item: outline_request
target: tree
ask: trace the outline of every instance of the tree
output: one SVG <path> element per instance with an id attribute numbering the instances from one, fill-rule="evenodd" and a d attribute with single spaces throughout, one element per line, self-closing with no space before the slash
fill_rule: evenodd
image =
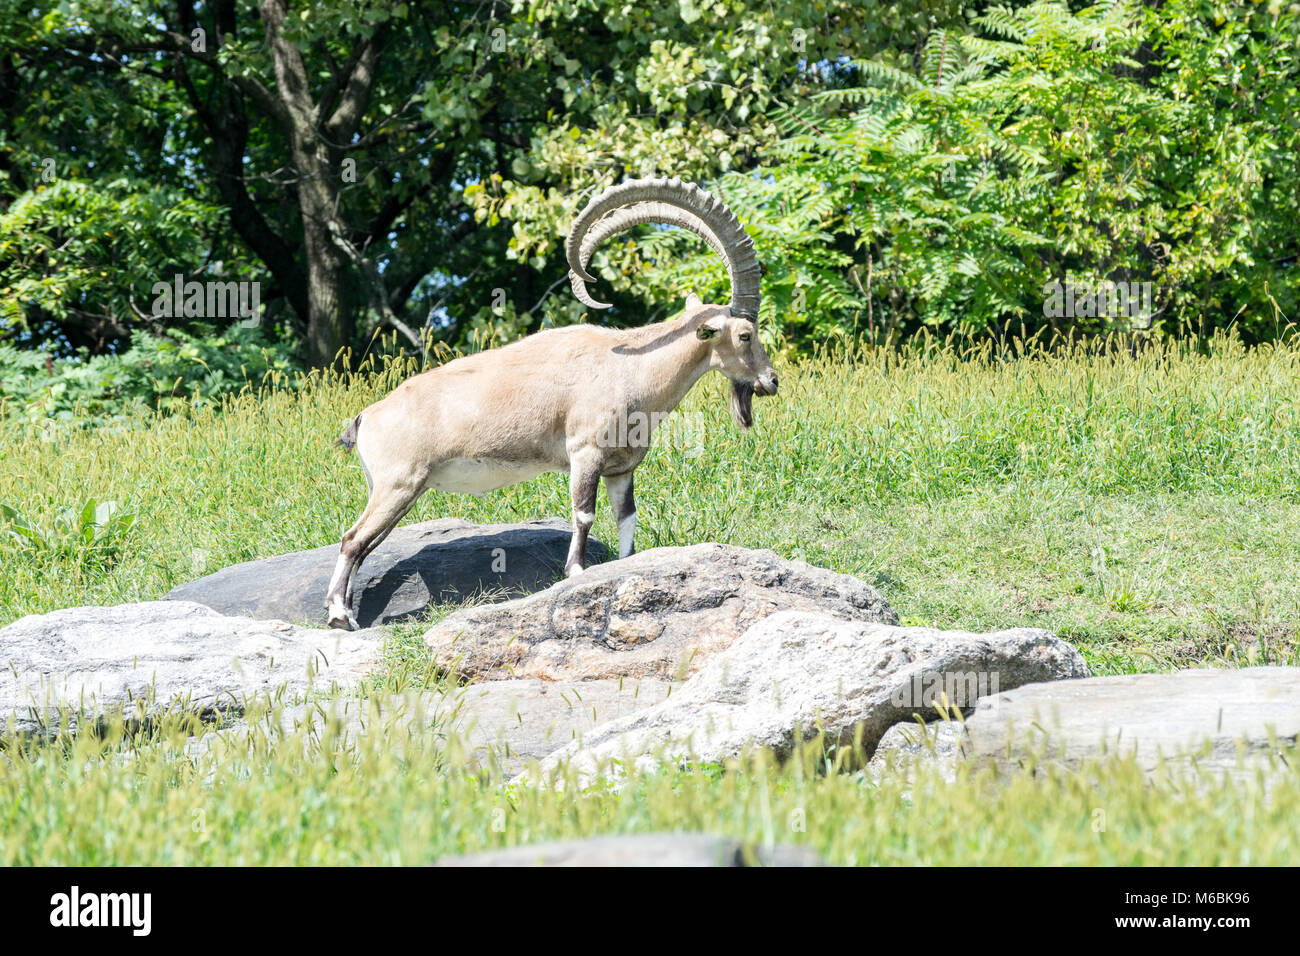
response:
<path id="1" fill-rule="evenodd" d="M 1300 59 L 1296 52 L 1300 15 L 1277 4 L 1227 8 L 1200 0 L 1172 0 L 1155 8 L 1112 2 L 1073 13 L 1062 3 L 1038 2 L 1012 11 L 995 8 L 973 19 L 971 30 L 935 29 L 913 61 L 853 60 L 844 84 L 774 113 L 783 136 L 763 151 L 758 175 L 726 177 L 723 185 L 740 198 L 744 218 L 766 224 L 758 239 L 767 268 L 769 318 L 793 340 L 805 342 L 844 332 L 891 340 L 925 329 L 968 336 L 1026 331 L 1064 334 L 1194 332 L 1236 325 L 1248 342 L 1277 336 L 1300 304 L 1300 184 L 1291 169 L 1300 146 Z M 659 275 L 670 283 L 700 267 L 674 238 L 657 240 L 654 254 L 678 264 Z M 1054 308 L 1061 289 L 1071 298 L 1063 309 Z"/>
<path id="2" fill-rule="evenodd" d="M 283 0 L 117 4 L 99 0 L 31 5 L 0 0 L 0 103 L 11 160 L 2 190 L 10 203 L 34 188 L 13 171 L 45 156 L 91 189 L 64 188 L 64 198 L 101 192 L 107 170 L 121 171 L 114 225 L 166 238 L 151 264 L 134 262 L 131 282 L 147 285 L 179 268 L 189 276 L 217 261 L 242 275 L 270 275 L 265 301 L 303 341 L 311 364 L 328 365 L 343 346 L 365 342 L 385 324 L 416 344 L 424 327 L 453 342 L 489 327 L 507 335 L 580 318 L 582 309 L 564 295 L 560 241 L 577 206 L 593 191 L 625 175 L 655 173 L 708 181 L 730 170 L 749 170 L 778 131 L 766 114 L 773 105 L 837 83 L 835 60 L 915 45 L 933 18 L 960 18 L 960 3 L 918 0 L 885 14 L 848 0 L 751 4 L 730 0 L 641 7 L 611 0 L 533 0 L 429 4 L 328 2 L 302 6 Z M 0 264 L 33 280 L 10 323 L 32 335 L 34 316 L 67 317 L 49 309 L 50 288 L 84 263 L 28 259 Z M 166 200 L 149 209 L 126 199 L 150 189 L 204 206 L 185 211 L 191 234 L 167 236 Z M 63 243 L 68 224 L 27 221 L 28 246 L 46 251 Z M 615 321 L 645 318 L 641 296 L 618 296 Z M 144 319 L 122 308 L 104 348 Z M 147 143 L 134 145 L 122 115 L 138 117 Z M 219 208 L 234 234 L 211 228 L 213 209 Z M 111 146 L 95 142 L 98 131 L 109 131 Z"/>

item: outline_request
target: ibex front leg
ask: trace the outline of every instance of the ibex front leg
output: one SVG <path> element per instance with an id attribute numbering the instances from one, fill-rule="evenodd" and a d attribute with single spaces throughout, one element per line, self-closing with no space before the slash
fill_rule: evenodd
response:
<path id="1" fill-rule="evenodd" d="M 572 504 L 573 535 L 565 567 L 566 576 L 571 577 L 582 572 L 585 566 L 585 553 L 588 536 L 594 522 L 597 491 L 600 479 L 601 457 L 597 451 L 583 450 L 570 458 L 570 489 Z"/>

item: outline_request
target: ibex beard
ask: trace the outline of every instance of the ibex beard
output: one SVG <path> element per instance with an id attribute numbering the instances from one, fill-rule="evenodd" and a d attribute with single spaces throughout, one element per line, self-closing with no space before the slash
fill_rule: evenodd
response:
<path id="1" fill-rule="evenodd" d="M 675 409 L 702 375 L 716 370 L 732 381 L 731 410 L 738 427 L 753 425 L 752 396 L 777 394 L 778 378 L 757 333 L 760 270 L 750 241 L 734 215 L 714 197 L 680 180 L 635 180 L 608 189 L 592 200 L 575 222 L 566 247 L 574 294 L 592 308 L 606 308 L 586 293 L 587 266 L 596 247 L 610 236 L 647 221 L 678 225 L 702 236 L 725 260 L 733 286 L 730 305 L 705 304 L 691 293 L 682 312 L 670 321 L 619 331 L 585 324 L 542 331 L 507 346 L 460 358 L 411 378 L 353 418 L 338 443 L 358 453 L 369 489 L 369 501 L 359 520 L 345 533 L 326 599 L 328 624 L 349 630 L 359 625 L 350 607 L 357 569 L 428 489 L 481 495 L 552 471 L 569 473 L 573 532 L 564 570 L 569 577 L 583 571 L 587 538 L 595 518 L 597 490 L 602 477 L 618 524 L 619 557 L 632 555 L 636 518 L 633 473 L 648 452 L 648 435 L 630 439 L 610 423 L 636 414 L 657 422 Z"/>

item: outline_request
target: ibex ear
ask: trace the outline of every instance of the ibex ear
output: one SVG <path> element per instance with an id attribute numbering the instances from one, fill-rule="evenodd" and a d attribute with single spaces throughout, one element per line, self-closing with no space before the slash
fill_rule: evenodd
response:
<path id="1" fill-rule="evenodd" d="M 701 340 L 709 340 L 716 336 L 721 330 L 716 321 L 702 324 L 697 328 L 697 337 Z"/>
<path id="2" fill-rule="evenodd" d="M 686 298 L 685 305 L 686 310 L 697 308 L 702 304 L 700 298 L 693 292 L 689 292 Z"/>

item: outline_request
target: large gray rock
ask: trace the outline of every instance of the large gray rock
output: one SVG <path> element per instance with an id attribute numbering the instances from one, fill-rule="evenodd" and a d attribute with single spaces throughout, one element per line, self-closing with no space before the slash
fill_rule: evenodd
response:
<path id="1" fill-rule="evenodd" d="M 563 782 L 556 774 L 568 765 L 580 784 L 618 775 L 609 762 L 617 760 L 644 770 L 683 756 L 711 764 L 738 755 L 750 746 L 768 748 L 783 756 L 800 740 L 822 730 L 830 743 L 851 744 L 857 739 L 869 755 L 889 726 L 918 714 L 933 715 L 936 701 L 967 709 L 984 694 L 1033 682 L 1087 677 L 1087 666 L 1074 647 L 1043 630 L 1019 629 L 980 634 L 839 620 L 811 612 L 778 612 L 755 625 L 661 704 L 588 731 L 582 744 L 568 744 L 526 773 L 527 778 Z"/>
<path id="2" fill-rule="evenodd" d="M 459 519 L 442 519 L 398 528 L 367 558 L 354 581 L 354 605 L 359 625 L 368 627 L 409 618 L 436 604 L 458 603 L 475 596 L 496 600 L 533 592 L 552 584 L 561 575 L 570 540 L 571 526 L 557 517 L 518 524 L 478 525 Z M 335 544 L 231 566 L 173 589 L 166 599 L 198 602 L 223 613 L 320 625 L 325 623 L 324 599 L 340 548 Z M 589 538 L 588 560 L 605 560 L 610 554 L 601 542 Z"/>
<path id="3" fill-rule="evenodd" d="M 443 692 L 438 690 L 319 700 L 259 715 L 257 720 L 193 737 L 187 744 L 187 755 L 193 758 L 219 747 L 244 748 L 251 733 L 274 737 L 298 733 L 306 746 L 332 727 L 334 746 L 341 751 L 376 735 L 385 749 L 401 755 L 414 737 L 424 737 L 424 745 L 435 734 L 453 763 L 494 770 L 505 775 L 517 774 L 528 761 L 543 758 L 605 722 L 637 712 L 667 699 L 674 685 L 654 680 L 632 681 L 602 680 L 574 683 L 553 683 L 527 679 L 474 684 Z"/>
<path id="4" fill-rule="evenodd" d="M 238 712 L 249 695 L 283 690 L 289 699 L 313 689 L 356 686 L 381 656 L 383 633 L 374 629 L 347 633 L 299 627 L 278 621 L 262 621 L 224 616 L 204 606 L 186 602 L 161 601 L 108 607 L 79 607 L 26 617 L 0 630 L 0 733 L 11 721 L 15 731 L 30 732 L 58 728 L 60 710 L 70 712 L 70 727 L 79 721 L 123 711 L 130 719 L 177 704 L 200 713 Z"/>
<path id="5" fill-rule="evenodd" d="M 776 612 L 786 610 L 816 611 L 824 616 L 862 622 L 897 622 L 896 615 L 874 589 L 856 578 L 782 558 L 771 552 L 710 543 L 687 547 L 658 548 L 593 568 L 527 598 L 457 611 L 427 631 L 426 640 L 438 664 L 481 679 L 536 678 L 547 680 L 582 680 L 620 677 L 677 679 L 697 672 L 709 658 L 728 647 L 750 626 Z"/>
<path id="6" fill-rule="evenodd" d="M 795 846 L 763 847 L 709 834 L 653 834 L 601 837 L 584 840 L 538 844 L 453 857 L 444 857 L 433 865 L 443 867 L 526 867 L 533 866 L 576 867 L 674 867 L 823 866 L 823 862 L 812 849 Z"/>
<path id="7" fill-rule="evenodd" d="M 1201 771 L 1236 773 L 1239 755 L 1248 774 L 1268 764 L 1279 748 L 1294 748 L 1300 731 L 1300 667 L 1260 667 L 1256 668 L 1186 670 L 1173 673 L 1112 676 L 1063 683 L 1035 684 L 1005 691 L 982 703 L 966 724 L 968 758 L 1010 767 L 1045 761 L 1073 767 L 1086 760 L 1110 754 L 1133 755 L 1145 772 L 1153 773 L 1165 757 L 1167 767 L 1196 765 Z"/>
<path id="8" fill-rule="evenodd" d="M 903 721 L 891 726 L 881 738 L 865 770 L 866 777 L 878 780 L 909 769 L 917 764 L 936 768 L 945 779 L 952 781 L 957 777 L 957 768 L 966 753 L 967 739 L 963 721 L 954 718 L 946 720 L 932 714 L 927 722 Z"/>
<path id="9" fill-rule="evenodd" d="M 518 773 L 529 760 L 540 760 L 569 743 L 581 742 L 597 726 L 633 714 L 665 701 L 682 686 L 652 679 L 600 680 L 577 682 L 545 682 L 532 678 L 471 684 L 456 691 L 447 730 L 462 737 L 475 763 L 490 764 L 508 774 Z"/>
<path id="10" fill-rule="evenodd" d="M 371 739 L 388 752 L 403 758 L 413 742 L 417 748 L 428 746 L 448 722 L 454 706 L 453 697 L 434 690 L 398 693 L 382 693 L 366 696 L 348 695 L 314 699 L 309 702 L 285 706 L 261 699 L 234 725 L 220 728 L 210 725 L 185 743 L 185 756 L 196 760 L 212 752 L 220 760 L 230 753 L 245 754 L 251 744 L 281 746 L 286 738 L 296 735 L 305 753 L 328 742 L 334 754 L 343 754 Z"/>

